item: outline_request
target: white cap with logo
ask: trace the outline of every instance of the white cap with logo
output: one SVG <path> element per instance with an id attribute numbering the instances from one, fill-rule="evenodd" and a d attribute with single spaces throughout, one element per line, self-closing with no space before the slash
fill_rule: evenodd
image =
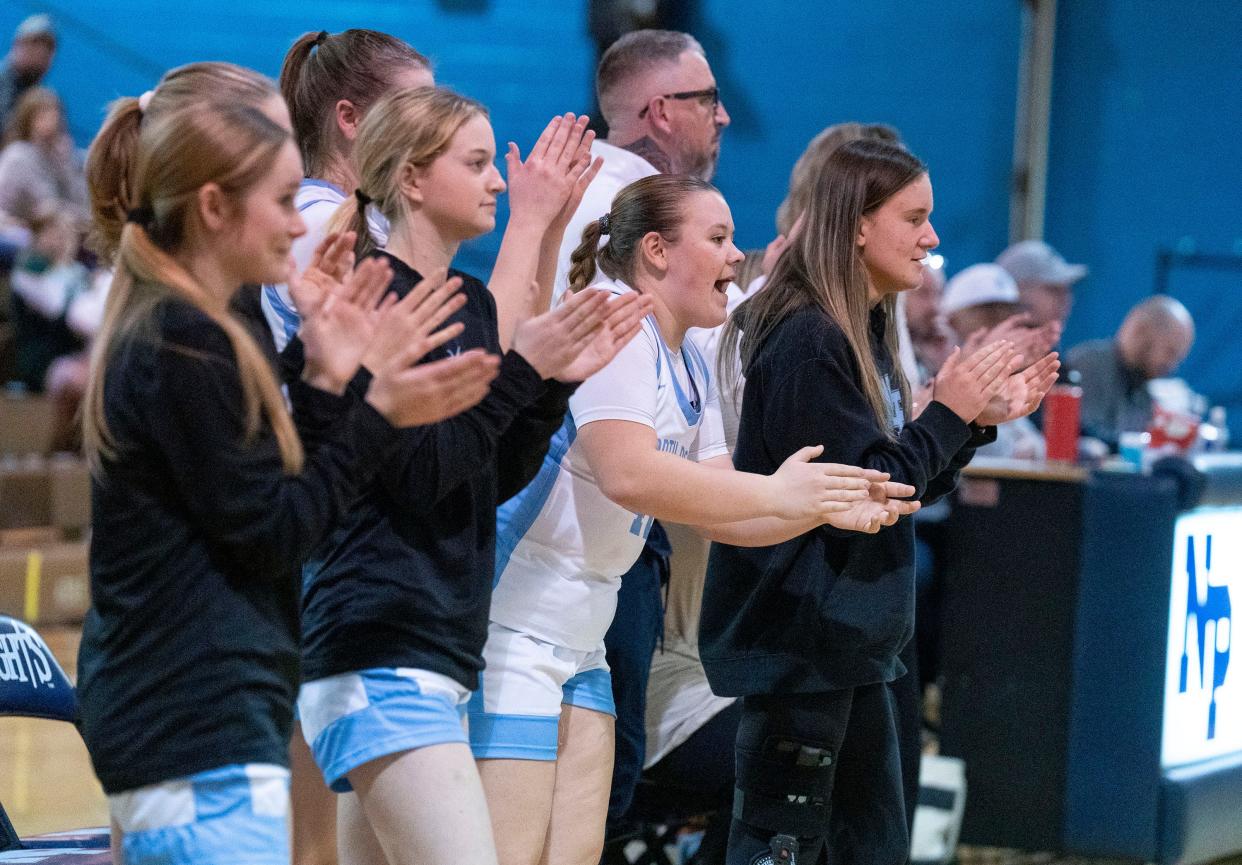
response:
<path id="1" fill-rule="evenodd" d="M 1019 290 L 1012 276 L 1003 268 L 995 264 L 983 263 L 967 267 L 950 279 L 946 285 L 941 304 L 941 313 L 947 316 L 967 308 L 990 303 L 1019 304 Z"/>
<path id="2" fill-rule="evenodd" d="M 1048 244 L 1039 240 L 1025 240 L 1011 245 L 996 258 L 996 263 L 1008 271 L 1013 278 L 1020 282 L 1034 282 L 1069 285 L 1085 277 L 1089 269 L 1083 264 L 1070 264 Z"/>

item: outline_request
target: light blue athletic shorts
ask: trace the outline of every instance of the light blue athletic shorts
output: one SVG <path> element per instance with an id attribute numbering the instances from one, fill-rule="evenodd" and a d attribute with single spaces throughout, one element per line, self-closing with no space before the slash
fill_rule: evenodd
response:
<path id="1" fill-rule="evenodd" d="M 289 807 L 289 770 L 273 764 L 233 764 L 177 779 L 108 796 L 111 815 L 123 834 L 122 841 L 125 865 L 206 865 L 225 862 L 234 865 L 288 865 L 290 858 L 288 815 Z"/>
<path id="2" fill-rule="evenodd" d="M 469 742 L 464 727 L 466 704 L 470 692 L 459 683 L 439 673 L 414 668 L 374 668 L 305 682 L 299 691 L 298 706 L 301 728 L 328 786 L 336 792 L 349 792 L 352 788 L 346 776 L 351 770 L 383 756 L 437 744 Z"/>
<path id="3" fill-rule="evenodd" d="M 611 683 L 603 645 L 589 651 L 569 649 L 494 623 L 490 623 L 484 654 L 485 668 L 469 705 L 469 730 L 471 747 L 476 759 L 519 759 L 553 761 L 557 758 L 558 726 L 562 703 L 616 716 Z"/>

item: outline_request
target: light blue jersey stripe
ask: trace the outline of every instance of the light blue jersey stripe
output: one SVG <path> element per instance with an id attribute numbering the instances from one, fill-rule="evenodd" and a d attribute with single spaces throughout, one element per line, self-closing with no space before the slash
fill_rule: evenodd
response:
<path id="1" fill-rule="evenodd" d="M 564 422 L 553 438 L 539 472 L 530 484 L 498 509 L 497 524 L 496 560 L 493 587 L 498 583 L 514 551 L 540 514 L 556 483 L 562 462 L 576 438 L 576 427 L 571 413 L 567 413 Z"/>
<path id="2" fill-rule="evenodd" d="M 315 187 L 331 190 L 343 198 L 347 197 L 344 189 L 333 183 L 324 179 L 307 177 L 302 180 L 300 184 L 300 188 Z"/>
<path id="3" fill-rule="evenodd" d="M 702 373 L 703 380 L 702 386 L 698 388 L 698 406 L 694 405 L 683 389 L 669 358 L 670 376 L 679 405 L 687 424 L 693 427 L 697 426 L 701 418 L 707 394 L 707 389 L 709 384 L 706 373 L 706 365 L 696 347 L 688 340 L 683 340 L 681 353 L 686 373 L 693 385 L 698 385 L 695 381 L 695 371 L 696 361 Z M 658 348 L 657 361 L 657 379 L 660 371 L 660 361 L 670 353 L 656 326 L 655 339 Z M 655 328 L 654 316 L 649 318 Z M 686 353 L 689 346 L 689 357 Z"/>
<path id="4" fill-rule="evenodd" d="M 270 307 L 274 311 L 281 321 L 285 336 L 287 341 L 291 340 L 296 334 L 300 326 L 300 316 L 281 297 L 275 285 L 264 285 L 262 289 L 264 297 Z"/>

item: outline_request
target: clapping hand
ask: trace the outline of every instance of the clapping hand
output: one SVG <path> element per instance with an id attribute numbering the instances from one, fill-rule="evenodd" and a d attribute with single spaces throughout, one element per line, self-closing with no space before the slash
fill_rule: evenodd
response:
<path id="1" fill-rule="evenodd" d="M 547 312 L 522 320 L 515 329 L 512 346 L 544 379 L 558 378 L 571 367 L 604 327 L 610 311 L 607 303 L 609 292 L 598 289 L 586 289 L 567 294 L 562 303 Z"/>
<path id="2" fill-rule="evenodd" d="M 558 227 L 562 231 L 576 210 L 586 189 L 604 164 L 602 158 L 592 159 L 590 148 L 595 136 L 586 128 L 589 118 L 568 113 L 551 120 L 523 162 L 517 143 L 509 142 L 506 160 L 511 212 L 517 217 L 546 227 Z"/>
<path id="3" fill-rule="evenodd" d="M 1022 360 L 1022 368 L 1030 365 L 1038 358 L 1044 357 L 1061 338 L 1062 327 L 1060 322 L 1053 321 L 1037 327 L 1033 326 L 1031 314 L 1023 312 L 1010 316 L 992 328 L 980 329 L 969 336 L 963 345 L 963 353 L 969 354 L 986 344 L 1001 340 L 1011 341 Z"/>
<path id="4" fill-rule="evenodd" d="M 358 369 L 365 351 L 371 343 L 380 314 L 377 306 L 392 277 L 391 267 L 383 259 L 368 259 L 352 271 L 354 232 L 328 235 L 317 248 L 311 266 L 299 278 L 291 264 L 288 287 L 302 320 L 299 335 L 305 347 L 304 379 L 318 387 L 340 394 Z"/>
<path id="5" fill-rule="evenodd" d="M 1034 412 L 1048 392 L 1057 380 L 1060 364 L 1057 353 L 1049 353 L 1023 371 L 1013 373 L 1006 378 L 1003 388 L 988 404 L 977 418 L 977 424 L 988 426 L 1001 424 L 1029 415 Z"/>
<path id="6" fill-rule="evenodd" d="M 459 292 L 463 281 L 459 277 L 447 278 L 447 269 L 440 268 L 421 280 L 400 300 L 395 293 L 387 295 L 378 311 L 379 320 L 372 339 L 366 348 L 362 362 L 365 367 L 373 372 L 393 354 L 399 352 L 410 354 L 417 361 L 434 349 L 459 336 L 464 329 L 464 323 L 457 322 L 441 327 L 448 318 L 465 304 L 467 298 Z"/>
<path id="7" fill-rule="evenodd" d="M 805 213 L 801 213 L 792 225 L 787 235 L 779 234 L 766 246 L 762 262 L 761 271 L 764 276 L 770 276 L 777 261 L 787 247 L 792 243 L 799 233 L 804 223 Z M 742 286 L 744 290 L 748 286 Z"/>
<path id="8" fill-rule="evenodd" d="M 632 290 L 612 299 L 607 302 L 605 324 L 569 364 L 556 375 L 557 379 L 566 382 L 579 382 L 585 380 L 608 364 L 625 345 L 641 331 L 642 321 L 653 309 L 653 299 Z"/>
<path id="9" fill-rule="evenodd" d="M 915 494 L 914 486 L 886 480 L 872 480 L 868 485 L 868 497 L 864 500 L 853 503 L 848 509 L 829 515 L 824 522 L 837 528 L 871 534 L 878 532 L 881 527 L 894 525 L 900 517 L 914 513 L 921 507 L 921 503 L 909 498 Z"/>
<path id="10" fill-rule="evenodd" d="M 967 355 L 962 349 L 956 347 L 946 360 L 935 379 L 934 391 L 935 399 L 950 409 L 965 423 L 974 422 L 989 404 L 1005 388 L 1008 377 L 1016 371 L 1021 362 L 1012 343 L 1002 340 L 984 346 Z"/>

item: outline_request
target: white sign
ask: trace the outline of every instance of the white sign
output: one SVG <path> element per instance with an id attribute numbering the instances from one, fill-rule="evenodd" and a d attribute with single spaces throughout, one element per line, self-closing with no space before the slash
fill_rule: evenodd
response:
<path id="1" fill-rule="evenodd" d="M 1242 507 L 1201 509 L 1181 516 L 1175 527 L 1168 638 L 1162 749 L 1162 766 L 1178 766 L 1242 750 L 1242 658 L 1232 659 L 1234 601 L 1242 601 Z"/>

